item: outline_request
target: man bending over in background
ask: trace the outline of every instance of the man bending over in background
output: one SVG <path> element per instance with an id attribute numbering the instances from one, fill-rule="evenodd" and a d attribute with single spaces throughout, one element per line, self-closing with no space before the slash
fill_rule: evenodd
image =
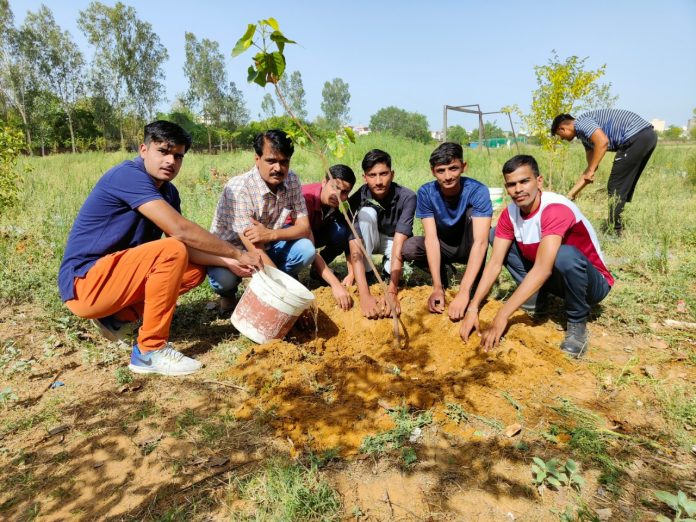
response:
<path id="1" fill-rule="evenodd" d="M 245 253 L 181 216 L 179 193 L 172 182 L 179 172 L 185 154 L 191 145 L 191 137 L 178 125 L 165 121 L 157 121 L 145 126 L 143 143 L 138 157 L 124 162 L 108 171 L 97 183 L 81 208 L 70 232 L 59 274 L 59 288 L 61 297 L 69 309 L 80 317 L 92 319 L 106 337 L 113 341 L 124 338 L 133 328 L 135 321 L 143 319 L 131 356 L 130 370 L 137 373 L 154 373 L 166 375 L 187 375 L 199 369 L 201 364 L 177 351 L 168 341 L 170 328 L 178 296 L 199 285 L 206 275 L 202 264 L 223 266 L 241 277 L 250 275 L 252 266 L 262 267 L 259 253 Z M 169 237 L 161 239 L 163 233 Z"/>
<path id="2" fill-rule="evenodd" d="M 442 313 L 445 308 L 445 290 L 448 286 L 446 265 L 456 262 L 467 264 L 457 294 L 448 309 L 450 319 L 454 321 L 462 319 L 470 299 L 474 292 L 482 271 L 488 246 L 488 238 L 493 210 L 488 189 L 484 184 L 462 175 L 467 169 L 467 163 L 463 159 L 463 148 L 457 143 L 443 143 L 433 151 L 430 157 L 430 167 L 435 180 L 421 186 L 417 194 L 416 216 L 422 220 L 425 235 L 410 237 L 404 244 L 402 256 L 407 261 L 414 261 L 419 268 L 428 269 L 432 276 L 433 290 L 427 302 L 429 312 Z"/>
<path id="3" fill-rule="evenodd" d="M 576 119 L 569 114 L 560 114 L 552 121 L 551 134 L 556 134 L 564 140 L 571 141 L 577 136 L 582 142 L 586 153 L 587 167 L 567 196 L 573 200 L 583 188 L 594 181 L 594 175 L 607 151 L 616 152 L 607 185 L 610 202 L 607 230 L 620 235 L 623 229 L 622 213 L 626 203 L 631 201 L 636 185 L 656 146 L 657 136 L 651 124 L 633 112 L 617 109 L 603 109 L 583 113 Z"/>

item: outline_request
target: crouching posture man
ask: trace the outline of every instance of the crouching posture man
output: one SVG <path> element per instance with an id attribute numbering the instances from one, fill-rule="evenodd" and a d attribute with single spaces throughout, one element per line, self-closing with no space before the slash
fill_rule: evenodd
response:
<path id="1" fill-rule="evenodd" d="M 564 298 L 567 318 L 567 330 L 560 349 L 573 357 L 581 357 L 588 345 L 587 321 L 591 306 L 605 298 L 614 282 L 604 262 L 595 231 L 576 205 L 562 195 L 542 191 L 543 180 L 534 157 L 526 155 L 518 155 L 507 161 L 503 168 L 506 189 L 513 201 L 502 213 L 497 226 L 490 234 L 494 235 L 492 255 L 484 270 L 479 286 L 467 309 L 460 331 L 461 337 L 466 341 L 473 330 L 479 328 L 478 315 L 480 304 L 488 294 L 504 263 L 519 286 L 496 315 L 488 329 L 481 332 L 481 346 L 486 350 L 496 347 L 507 326 L 509 317 L 518 308 L 526 304 L 526 308 L 539 311 L 548 292 Z"/>
<path id="2" fill-rule="evenodd" d="M 264 263 L 273 266 L 296 278 L 300 271 L 312 263 L 317 252 L 310 239 L 311 231 L 306 206 L 298 176 L 289 168 L 294 149 L 292 142 L 283 130 L 270 130 L 256 136 L 254 141 L 255 165 L 249 172 L 232 178 L 227 182 L 220 197 L 212 223 L 211 233 L 241 249 L 260 252 Z M 224 267 L 215 266 L 207 269 L 211 288 L 221 296 L 221 312 L 230 313 L 236 304 L 236 295 L 240 279 L 239 274 Z"/>
<path id="3" fill-rule="evenodd" d="M 425 236 L 414 236 L 406 240 L 403 247 L 403 258 L 407 261 L 414 261 L 417 266 L 429 270 L 432 276 L 433 290 L 427 302 L 430 313 L 442 313 L 445 309 L 445 290 L 448 286 L 446 264 L 465 263 L 466 269 L 461 281 L 458 293 L 448 308 L 450 319 L 454 321 L 462 319 L 482 271 L 488 246 L 488 237 L 493 212 L 488 189 L 484 184 L 463 175 L 469 167 L 464 160 L 462 146 L 455 143 L 442 143 L 430 156 L 431 171 L 435 180 L 421 186 L 417 194 L 416 216 L 422 220 Z"/>
<path id="4" fill-rule="evenodd" d="M 315 256 L 310 274 L 315 279 L 321 279 L 330 286 L 337 305 L 343 310 L 348 310 L 353 306 L 353 302 L 347 290 L 328 266 L 337 256 L 347 250 L 350 230 L 343 215 L 339 209 L 339 205 L 347 200 L 356 180 L 353 170 L 346 165 L 336 164 L 329 168 L 331 176 L 327 174 L 322 182 L 302 185 L 302 191 L 307 209 L 313 241 L 317 249 L 322 249 Z"/>
<path id="5" fill-rule="evenodd" d="M 132 331 L 136 321 L 143 319 L 131 356 L 130 370 L 137 373 L 154 373 L 166 375 L 187 375 L 199 369 L 201 364 L 177 351 L 167 340 L 178 296 L 194 288 L 203 281 L 205 274 L 204 265 L 224 266 L 241 276 L 250 275 L 252 266 L 262 267 L 259 253 L 246 254 L 180 215 L 180 195 L 172 182 L 179 172 L 185 155 L 191 144 L 191 137 L 178 125 L 165 121 L 156 121 L 146 126 L 139 156 L 133 160 L 126 161 L 108 171 L 97 183 L 81 208 L 70 232 L 59 274 L 59 288 L 61 297 L 69 309 L 80 317 L 92 319 L 106 337 L 114 342 Z M 162 239 L 163 233 L 170 237 Z"/>

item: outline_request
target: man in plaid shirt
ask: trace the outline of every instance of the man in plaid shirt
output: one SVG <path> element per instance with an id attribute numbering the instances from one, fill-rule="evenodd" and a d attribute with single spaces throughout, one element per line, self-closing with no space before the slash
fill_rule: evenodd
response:
<path id="1" fill-rule="evenodd" d="M 254 141 L 255 167 L 247 173 L 231 178 L 227 183 L 219 200 L 211 228 L 212 233 L 240 248 L 248 251 L 256 248 L 261 250 L 263 261 L 294 277 L 305 267 L 311 265 L 316 253 L 315 247 L 310 239 L 311 229 L 299 178 L 289 167 L 294 148 L 286 133 L 280 130 L 270 130 L 256 136 Z M 241 278 L 226 268 L 210 266 L 207 271 L 210 283 L 214 291 L 222 297 L 221 310 L 226 313 L 232 310 L 236 303 L 236 292 Z M 291 224 L 286 225 L 289 217 Z"/>

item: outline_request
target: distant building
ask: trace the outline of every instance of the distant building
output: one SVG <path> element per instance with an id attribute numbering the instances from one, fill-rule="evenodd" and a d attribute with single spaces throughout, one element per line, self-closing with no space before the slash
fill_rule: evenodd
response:
<path id="1" fill-rule="evenodd" d="M 351 127 L 354 133 L 358 136 L 367 135 L 371 132 L 368 126 L 361 125 L 357 125 Z"/>
<path id="2" fill-rule="evenodd" d="M 650 124 L 653 126 L 655 131 L 659 132 L 663 132 L 666 128 L 666 124 L 665 120 L 663 120 L 655 118 L 655 119 L 650 120 Z"/>
<path id="3" fill-rule="evenodd" d="M 691 132 L 692 129 L 696 128 L 696 117 L 694 118 L 690 118 L 687 123 L 687 131 L 690 132 Z"/>
<path id="4" fill-rule="evenodd" d="M 443 141 L 443 138 L 444 134 L 442 130 L 432 130 L 431 129 L 430 134 L 433 139 L 437 141 Z"/>

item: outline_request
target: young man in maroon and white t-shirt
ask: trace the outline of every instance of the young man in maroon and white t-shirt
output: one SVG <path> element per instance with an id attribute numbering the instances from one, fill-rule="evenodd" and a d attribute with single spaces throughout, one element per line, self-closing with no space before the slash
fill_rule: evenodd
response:
<path id="1" fill-rule="evenodd" d="M 498 312 L 489 327 L 481 333 L 481 346 L 486 350 L 496 347 L 506 328 L 510 316 L 517 308 L 540 301 L 547 292 L 566 299 L 567 331 L 560 349 L 575 357 L 580 357 L 587 348 L 588 340 L 586 325 L 591 305 L 600 302 L 608 293 L 614 281 L 604 262 L 597 237 L 591 225 L 575 204 L 565 197 L 551 192 L 542 192 L 543 179 L 535 159 L 528 155 L 517 155 L 506 162 L 503 168 L 506 189 L 513 201 L 503 212 L 491 234 L 494 238 L 492 255 L 484 270 L 479 286 L 467 309 L 460 331 L 461 337 L 466 341 L 473 330 L 479 329 L 478 308 L 496 280 L 504 263 L 518 284 L 517 289 Z"/>

